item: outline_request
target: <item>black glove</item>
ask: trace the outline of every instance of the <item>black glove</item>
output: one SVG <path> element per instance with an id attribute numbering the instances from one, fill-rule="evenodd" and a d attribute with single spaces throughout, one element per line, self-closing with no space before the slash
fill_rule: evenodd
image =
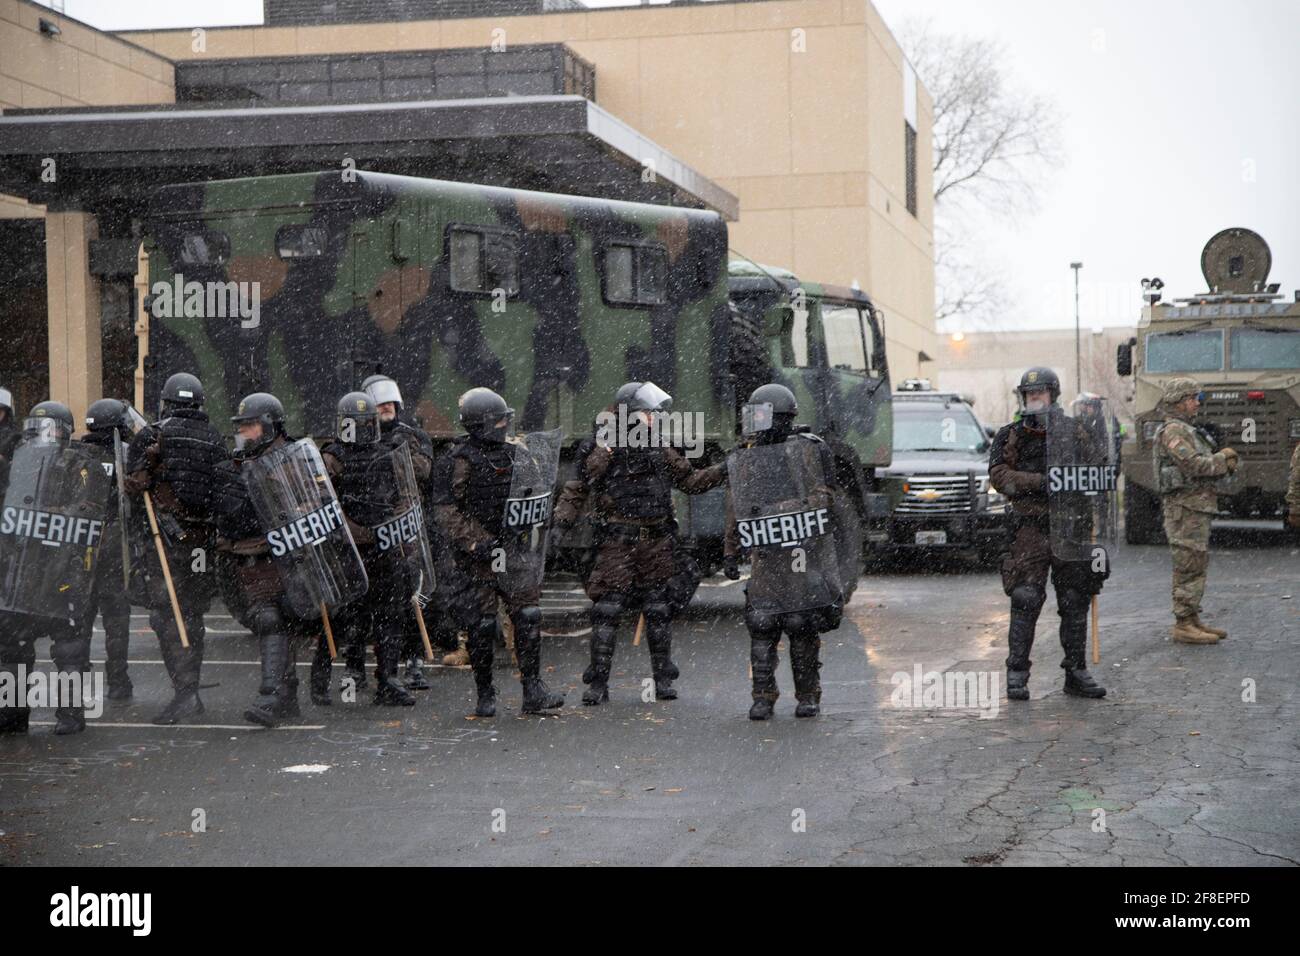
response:
<path id="1" fill-rule="evenodd" d="M 724 558 L 723 571 L 725 576 L 731 580 L 737 580 L 741 577 L 736 558 L 732 556 L 728 556 Z"/>

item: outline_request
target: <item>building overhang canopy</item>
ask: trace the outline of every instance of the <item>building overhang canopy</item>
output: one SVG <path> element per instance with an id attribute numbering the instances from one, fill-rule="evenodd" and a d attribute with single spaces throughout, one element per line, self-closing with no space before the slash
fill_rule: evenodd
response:
<path id="1" fill-rule="evenodd" d="M 739 217 L 738 199 L 594 103 L 580 96 L 559 95 L 351 104 L 218 108 L 183 106 L 7 111 L 0 119 L 0 191 L 40 204 L 93 211 L 109 207 L 138 207 L 147 191 L 165 184 L 338 168 L 350 161 L 358 168 L 408 175 L 714 210 L 730 221 Z"/>

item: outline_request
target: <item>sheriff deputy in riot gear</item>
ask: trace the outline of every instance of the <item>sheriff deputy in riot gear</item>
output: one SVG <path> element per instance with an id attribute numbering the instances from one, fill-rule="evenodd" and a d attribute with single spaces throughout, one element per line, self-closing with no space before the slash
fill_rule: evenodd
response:
<path id="1" fill-rule="evenodd" d="M 380 427 L 383 441 L 391 447 L 397 440 L 409 443 L 417 480 L 422 488 L 427 491 L 434 457 L 432 442 L 424 431 L 401 420 L 404 404 L 398 384 L 388 376 L 378 374 L 368 377 L 362 384 L 362 390 L 378 409 Z M 408 689 L 425 690 L 431 687 L 423 673 L 422 653 L 418 648 L 414 629 L 408 629 L 406 645 L 403 649 L 406 659 L 406 685 Z M 351 655 L 348 666 L 349 674 L 355 673 L 357 662 L 356 645 L 349 645 Z M 361 678 L 357 686 L 364 685 L 364 646 L 360 652 Z"/>
<path id="2" fill-rule="evenodd" d="M 488 388 L 472 388 L 458 399 L 459 419 L 467 434 L 441 461 L 447 472 L 435 478 L 431 501 L 443 533 L 454 549 L 457 563 L 469 581 L 478 611 L 477 622 L 470 630 L 467 644 L 477 692 L 476 716 L 494 717 L 496 699 L 492 676 L 498 597 L 504 602 L 512 623 L 523 694 L 521 710 L 528 714 L 564 706 L 564 695 L 552 692 L 540 676 L 541 632 L 540 582 L 517 591 L 503 590 L 493 566 L 496 551 L 505 549 L 504 513 L 509 496 L 515 460 L 513 445 L 507 441 L 515 414 L 502 397 Z"/>
<path id="3" fill-rule="evenodd" d="M 254 393 L 244 398 L 231 420 L 236 429 L 236 451 L 231 459 L 217 466 L 213 493 L 216 513 L 217 548 L 233 556 L 235 577 L 244 597 L 249 626 L 259 641 L 261 676 L 257 698 L 243 715 L 251 722 L 267 728 L 300 716 L 290 625 L 282 606 L 284 591 L 279 571 L 272 559 L 264 525 L 257 514 L 241 471 L 249 462 L 286 443 L 284 408 L 276 397 L 267 393 Z"/>
<path id="4" fill-rule="evenodd" d="M 153 719 L 154 724 L 169 725 L 199 716 L 205 711 L 199 693 L 205 634 L 204 616 L 216 591 L 214 576 L 205 569 L 212 542 L 213 508 L 210 498 L 215 467 L 229 457 L 223 439 L 207 418 L 203 386 L 196 376 L 181 372 L 168 377 L 160 395 L 160 420 L 139 432 L 132 440 L 127 457 L 125 485 L 128 494 L 141 498 L 148 492 L 164 544 L 171 578 L 190 647 L 184 648 L 156 548 L 147 552 L 145 570 L 150 609 L 150 622 L 159 640 L 161 654 L 174 688 L 173 700 Z M 196 551 L 205 556 L 204 571 L 193 571 Z"/>
<path id="5" fill-rule="evenodd" d="M 412 611 L 410 600 L 414 589 L 399 549 L 381 550 L 374 530 L 393 516 L 393 506 L 398 497 L 391 460 L 392 450 L 406 440 L 395 427 L 383 432 L 378 408 L 365 392 L 350 392 L 338 402 L 336 439 L 324 447 L 321 453 L 369 576 L 369 592 L 346 610 L 343 630 L 354 636 L 353 646 L 373 642 L 377 664 L 375 704 L 413 706 L 416 698 L 398 682 L 398 667 L 405 637 L 405 624 Z M 330 661 L 322 639 L 311 668 L 311 696 L 314 704 L 330 705 Z"/>
<path id="6" fill-rule="evenodd" d="M 591 663 L 584 673 L 583 703 L 591 707 L 607 702 L 617 626 L 624 612 L 640 609 L 643 614 L 657 700 L 675 700 L 678 694 L 672 683 L 680 674 L 671 657 L 673 601 L 669 585 L 678 568 L 672 489 L 696 495 L 726 482 L 726 462 L 698 469 L 673 447 L 617 441 L 604 444 L 599 435 L 582 440 L 577 449 L 577 477 L 566 484 L 555 512 L 558 529 L 570 528 L 589 505 L 595 525 L 598 553 L 585 589 L 592 602 Z M 617 390 L 611 410 L 633 425 L 648 429 L 654 416 L 671 408 L 671 397 L 652 382 L 628 382 Z"/>
<path id="7" fill-rule="evenodd" d="M 3 611 L 0 621 L 0 668 L 12 674 L 21 665 L 30 678 L 36 663 L 35 641 L 44 636 L 51 638 L 51 659 L 59 675 L 89 675 L 94 596 L 103 523 L 107 516 L 108 486 L 104 480 L 102 501 L 92 502 L 101 518 L 98 531 L 53 549 L 87 555 L 91 569 L 89 580 L 68 577 L 53 582 L 54 589 L 74 591 L 66 597 L 60 597 L 60 608 L 44 607 L 41 614 Z M 16 457 L 24 443 L 52 445 L 60 450 L 59 458 L 42 463 L 41 468 L 67 466 L 78 470 L 94 466 L 94 456 L 82 443 L 73 441 L 74 418 L 66 404 L 47 400 L 33 407 L 24 423 L 19 444 L 12 449 Z M 84 702 L 58 699 L 54 734 L 67 735 L 85 731 Z M 26 703 L 27 686 L 17 685 L 24 699 L 17 706 L 0 708 L 0 733 L 27 733 L 31 708 Z M 13 567 L 4 568 L 9 584 L 25 585 L 29 590 L 43 583 L 35 579 L 44 568 L 39 566 L 16 573 Z M 60 475 L 43 484 L 48 488 L 86 486 L 89 475 L 83 473 L 79 482 L 74 474 Z M 40 602 L 39 597 L 30 590 L 24 594 L 7 595 L 23 606 Z M 77 512 L 86 513 L 92 501 L 77 503 Z M 46 503 L 27 501 L 30 508 L 43 511 Z M 16 481 L 18 464 L 15 458 L 9 478 Z M 84 565 L 80 555 L 72 563 L 79 568 Z M 8 561 L 22 560 L 10 550 Z M 80 448 L 85 459 L 74 457 Z M 86 521 L 87 529 L 95 526 L 93 521 Z"/>
<path id="8" fill-rule="evenodd" d="M 1100 591 L 1101 579 L 1086 563 L 1061 561 L 1052 554 L 1047 486 L 1047 429 L 1065 416 L 1058 404 L 1061 383 L 1052 370 L 1039 367 L 1026 370 L 1017 389 L 1021 406 L 1020 419 L 998 430 L 990 451 L 990 480 L 993 487 L 1008 498 L 1008 550 L 1003 556 L 1001 570 L 1004 592 L 1010 597 L 1009 654 L 1006 660 L 1008 700 L 1027 700 L 1031 651 L 1037 619 L 1045 600 L 1049 569 L 1057 600 L 1066 694 L 1100 699 L 1106 692 L 1086 669 L 1087 622 L 1091 595 Z"/>
<path id="9" fill-rule="evenodd" d="M 1191 378 L 1176 378 L 1166 384 L 1161 399 L 1167 419 L 1157 432 L 1153 444 L 1153 468 L 1162 503 L 1165 530 L 1172 554 L 1172 600 L 1175 623 L 1171 633 L 1175 642 L 1191 644 L 1213 644 L 1227 636 L 1226 630 L 1206 625 L 1199 617 L 1208 568 L 1211 519 L 1217 509 L 1216 482 L 1237 470 L 1239 454 L 1232 448 L 1217 450 L 1209 435 L 1191 423 L 1200 405 L 1201 387 Z"/>
<path id="10" fill-rule="evenodd" d="M 87 431 L 82 441 L 95 449 L 106 470 L 114 480 L 109 505 L 109 518 L 99 559 L 101 565 L 95 604 L 92 608 L 92 622 L 96 610 L 102 616 L 105 636 L 107 699 L 116 701 L 129 700 L 133 694 L 133 686 L 128 673 L 128 659 L 131 606 L 123 579 L 123 556 L 121 536 L 129 532 L 121 523 L 115 470 L 118 464 L 114 439 L 115 433 L 123 446 L 129 445 L 137 430 L 135 423 L 138 416 L 126 401 L 106 397 L 89 406 L 86 418 Z"/>
<path id="11" fill-rule="evenodd" d="M 14 420 L 13 399 L 11 392 L 7 388 L 0 387 L 0 490 L 3 490 L 9 460 L 11 459 L 13 450 L 22 439 L 22 432 Z"/>
<path id="12" fill-rule="evenodd" d="M 789 636 L 791 662 L 797 703 L 795 717 L 818 716 L 821 693 L 820 679 L 820 634 L 838 628 L 843 610 L 842 592 L 834 595 L 837 600 L 821 607 L 810 607 L 777 614 L 754 604 L 780 608 L 782 595 L 764 595 L 774 600 L 756 603 L 752 589 L 759 586 L 781 588 L 781 580 L 751 581 L 746 590 L 745 622 L 751 638 L 752 702 L 748 717 L 752 720 L 770 720 L 779 694 L 776 679 L 779 641 L 783 632 Z M 810 489 L 813 496 L 829 504 L 835 479 L 834 458 L 826 444 L 813 433 L 794 431 L 798 408 L 796 397 L 787 387 L 773 382 L 755 389 L 742 413 L 746 423 L 742 430 L 754 448 L 772 448 L 790 443 L 815 443 L 824 485 Z M 724 574 L 730 579 L 739 580 L 738 558 L 742 549 L 733 497 L 729 495 L 724 550 Z"/>

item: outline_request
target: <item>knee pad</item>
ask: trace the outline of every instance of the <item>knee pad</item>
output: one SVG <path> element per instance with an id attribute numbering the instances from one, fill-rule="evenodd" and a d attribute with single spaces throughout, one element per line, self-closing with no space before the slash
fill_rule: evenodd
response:
<path id="1" fill-rule="evenodd" d="M 1045 601 L 1045 591 L 1041 588 L 1031 584 L 1019 584 L 1010 593 L 1012 611 L 1038 612 Z"/>
<path id="2" fill-rule="evenodd" d="M 540 626 L 542 619 L 542 613 L 541 608 L 537 605 L 526 605 L 517 611 L 515 617 L 518 624 L 528 627 Z"/>
<path id="3" fill-rule="evenodd" d="M 270 605 L 263 605 L 251 611 L 250 618 L 251 627 L 254 634 L 260 637 L 280 633 L 283 629 L 283 621 L 278 608 Z"/>
<path id="4" fill-rule="evenodd" d="M 607 595 L 601 597 L 592 607 L 591 615 L 594 624 L 614 626 L 625 609 L 622 600 L 615 596 Z"/>
<path id="5" fill-rule="evenodd" d="M 769 613 L 755 610 L 747 606 L 745 613 L 745 623 L 752 636 L 769 635 L 775 632 L 779 634 L 779 622 L 777 616 Z"/>
<path id="6" fill-rule="evenodd" d="M 783 614 L 781 621 L 781 628 L 793 639 L 797 636 L 803 636 L 810 628 L 811 622 L 808 615 L 799 612 Z"/>
<path id="7" fill-rule="evenodd" d="M 1087 593 L 1072 587 L 1057 589 L 1058 614 L 1063 617 L 1074 616 L 1086 613 L 1090 605 L 1090 598 Z"/>
<path id="8" fill-rule="evenodd" d="M 650 600 L 643 606 L 643 612 L 648 623 L 662 623 L 671 619 L 672 615 L 672 608 L 666 601 L 660 600 Z"/>

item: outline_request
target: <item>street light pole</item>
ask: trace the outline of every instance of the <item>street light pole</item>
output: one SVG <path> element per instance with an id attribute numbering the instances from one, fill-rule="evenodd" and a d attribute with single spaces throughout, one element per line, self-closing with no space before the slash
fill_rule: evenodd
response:
<path id="1" fill-rule="evenodd" d="M 1081 369 L 1081 348 L 1079 302 L 1079 272 L 1082 267 L 1082 262 L 1071 262 L 1070 267 L 1074 271 L 1075 293 L 1076 346 L 1076 394 L 1082 394 Z"/>

